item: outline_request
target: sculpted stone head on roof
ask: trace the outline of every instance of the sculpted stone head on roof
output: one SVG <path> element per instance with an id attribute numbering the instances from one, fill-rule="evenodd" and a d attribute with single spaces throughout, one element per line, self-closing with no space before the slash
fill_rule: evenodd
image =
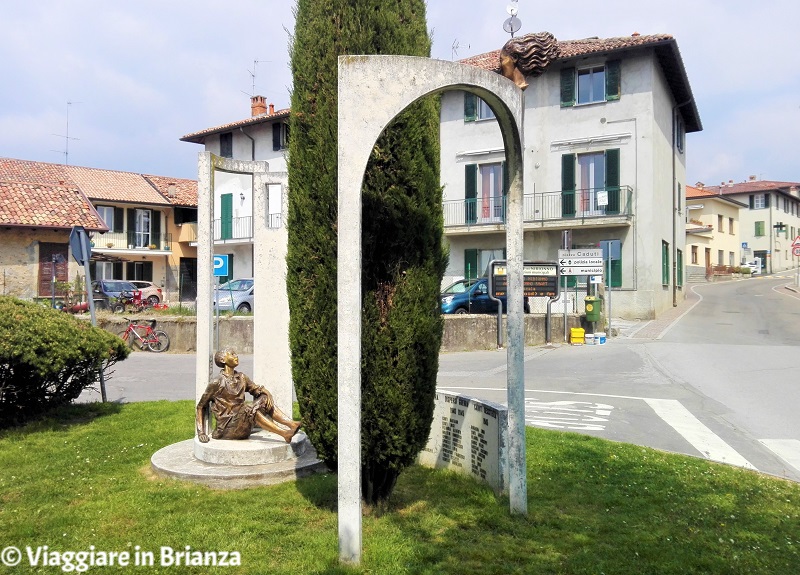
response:
<path id="1" fill-rule="evenodd" d="M 528 34 L 509 40 L 503 47 L 500 53 L 500 66 L 502 75 L 514 81 L 517 86 L 524 90 L 528 85 L 524 77 L 529 76 L 537 77 L 542 74 L 553 60 L 557 59 L 560 54 L 560 50 L 557 39 L 550 32 L 542 32 Z"/>

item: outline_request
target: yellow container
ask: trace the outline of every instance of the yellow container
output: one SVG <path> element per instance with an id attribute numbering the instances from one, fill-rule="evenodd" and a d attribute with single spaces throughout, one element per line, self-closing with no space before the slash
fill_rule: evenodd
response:
<path id="1" fill-rule="evenodd" d="M 570 343 L 576 345 L 580 345 L 584 344 L 585 338 L 585 332 L 584 328 L 570 328 Z"/>

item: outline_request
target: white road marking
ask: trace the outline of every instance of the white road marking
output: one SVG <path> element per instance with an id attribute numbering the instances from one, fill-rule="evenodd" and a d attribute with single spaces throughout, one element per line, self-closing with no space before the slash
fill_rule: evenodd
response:
<path id="1" fill-rule="evenodd" d="M 658 416 L 674 429 L 702 454 L 708 459 L 755 470 L 754 466 L 715 434 L 686 409 L 679 401 L 667 399 L 643 399 L 653 409 Z"/>
<path id="2" fill-rule="evenodd" d="M 532 398 L 525 398 L 526 424 L 556 429 L 564 429 L 584 431 L 603 431 L 613 409 L 612 405 L 575 401 L 542 402 Z"/>
<path id="3" fill-rule="evenodd" d="M 790 439 L 761 439 L 760 442 L 777 455 L 796 470 L 800 472 L 800 440 Z"/>

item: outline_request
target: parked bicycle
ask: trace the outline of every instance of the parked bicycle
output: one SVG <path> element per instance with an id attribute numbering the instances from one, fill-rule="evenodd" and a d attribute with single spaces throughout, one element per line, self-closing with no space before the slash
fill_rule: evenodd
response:
<path id="1" fill-rule="evenodd" d="M 136 343 L 140 350 L 148 349 L 154 352 L 162 352 L 168 350 L 170 343 L 169 337 L 163 330 L 156 330 L 157 321 L 153 318 L 147 323 L 137 323 L 136 319 L 124 318 L 128 323 L 128 327 L 117 335 L 132 348 Z"/>

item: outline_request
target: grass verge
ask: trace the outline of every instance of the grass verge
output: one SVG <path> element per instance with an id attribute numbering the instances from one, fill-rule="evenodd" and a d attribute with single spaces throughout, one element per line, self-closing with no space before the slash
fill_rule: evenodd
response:
<path id="1" fill-rule="evenodd" d="M 510 516 L 506 499 L 496 497 L 488 488 L 456 474 L 416 467 L 402 474 L 392 501 L 383 509 L 366 509 L 363 525 L 363 560 L 360 568 L 344 568 L 337 563 L 336 475 L 327 474 L 277 486 L 226 492 L 152 476 L 148 458 L 161 447 L 192 436 L 194 415 L 192 401 L 70 406 L 44 421 L 0 434 L 0 548 L 48 545 L 50 551 L 130 551 L 132 564 L 136 550 L 154 552 L 155 567 L 89 568 L 89 572 L 137 573 L 426 574 L 750 574 L 800 574 L 800 488 L 798 484 L 697 459 L 573 434 L 527 429 L 529 516 Z M 182 552 L 188 544 L 193 551 L 239 551 L 242 566 L 226 567 L 159 566 L 161 546 Z M 23 565 L 15 568 L 0 566 L 0 573 L 63 572 L 58 566 L 37 570 Z"/>

